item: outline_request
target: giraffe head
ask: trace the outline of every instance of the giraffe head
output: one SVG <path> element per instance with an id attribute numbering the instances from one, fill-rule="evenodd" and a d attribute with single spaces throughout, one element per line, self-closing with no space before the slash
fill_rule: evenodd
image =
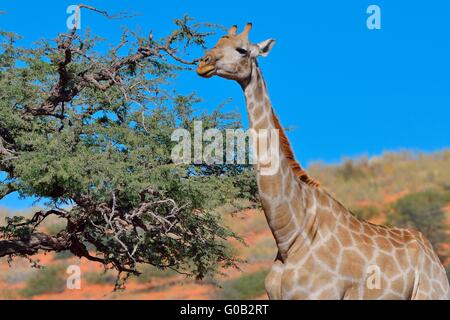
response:
<path id="1" fill-rule="evenodd" d="M 247 38 L 253 24 L 247 23 L 243 31 L 239 34 L 236 33 L 238 26 L 233 26 L 229 29 L 228 34 L 222 37 L 212 49 L 208 51 L 200 61 L 197 68 L 197 72 L 200 76 L 208 78 L 217 75 L 224 78 L 235 80 L 239 82 L 244 81 L 250 77 L 252 68 L 252 61 L 259 56 L 267 56 L 274 44 L 276 40 L 269 39 L 257 44 L 252 44 Z"/>

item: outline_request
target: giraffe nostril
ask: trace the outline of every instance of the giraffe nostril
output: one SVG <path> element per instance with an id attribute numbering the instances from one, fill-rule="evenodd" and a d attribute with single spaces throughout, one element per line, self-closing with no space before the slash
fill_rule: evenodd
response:
<path id="1" fill-rule="evenodd" d="M 210 63 L 211 62 L 211 58 L 208 54 L 208 56 L 206 56 L 203 58 L 203 62 L 206 64 Z"/>

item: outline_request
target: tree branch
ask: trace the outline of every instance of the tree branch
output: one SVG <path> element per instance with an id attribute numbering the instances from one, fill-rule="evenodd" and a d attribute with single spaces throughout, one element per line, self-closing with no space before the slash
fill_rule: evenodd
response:
<path id="1" fill-rule="evenodd" d="M 59 251 L 66 250 L 69 246 L 67 240 L 57 237 L 50 236 L 44 233 L 38 232 L 34 232 L 25 240 L 0 240 L 0 258 L 9 255 L 32 255 L 36 254 L 39 250 L 50 251 Z"/>
<path id="2" fill-rule="evenodd" d="M 92 6 L 87 5 L 83 4 L 79 4 L 78 6 L 80 9 L 83 8 L 93 11 L 94 11 L 103 15 L 109 18 L 110 18 L 109 14 L 104 10 L 100 10 Z"/>

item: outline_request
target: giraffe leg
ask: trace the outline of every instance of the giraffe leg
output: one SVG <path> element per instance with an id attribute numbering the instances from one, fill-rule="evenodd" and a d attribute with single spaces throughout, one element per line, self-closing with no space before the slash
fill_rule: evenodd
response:
<path id="1" fill-rule="evenodd" d="M 280 300 L 281 298 L 281 280 L 283 272 L 283 264 L 279 259 L 275 260 L 265 280 L 265 288 L 267 293 L 270 300 Z"/>

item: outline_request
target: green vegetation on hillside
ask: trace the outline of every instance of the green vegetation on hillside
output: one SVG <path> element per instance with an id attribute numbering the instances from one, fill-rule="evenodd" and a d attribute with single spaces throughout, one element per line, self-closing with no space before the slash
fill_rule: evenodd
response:
<path id="1" fill-rule="evenodd" d="M 431 153 L 414 153 L 409 151 L 395 152 L 386 152 L 382 155 L 377 157 L 362 157 L 355 159 L 346 159 L 343 164 L 333 165 L 328 165 L 318 162 L 311 165 L 307 171 L 338 199 L 351 209 L 357 208 L 364 204 L 381 205 L 384 201 L 386 196 L 392 195 L 402 192 L 414 193 L 430 189 L 435 189 L 439 190 L 450 186 L 450 149 Z"/>
<path id="2" fill-rule="evenodd" d="M 439 192 L 435 190 L 428 190 L 420 192 L 408 194 L 397 201 L 394 205 L 388 217 L 388 223 L 401 227 L 415 229 L 421 231 L 425 237 L 429 240 L 439 254 L 441 244 L 448 242 L 449 238 L 448 232 L 449 227 L 446 223 L 447 215 L 444 211 L 443 207 L 450 202 L 450 190 Z"/>
<path id="3" fill-rule="evenodd" d="M 64 272 L 64 268 L 60 266 L 48 266 L 41 269 L 36 270 L 33 276 L 30 277 L 26 282 L 26 287 L 20 291 L 24 297 L 29 298 L 33 297 L 33 296 L 45 293 L 56 293 L 64 291 L 66 284 L 66 278 Z"/>
<path id="4" fill-rule="evenodd" d="M 242 300 L 256 298 L 260 296 L 265 293 L 264 281 L 268 271 L 264 269 L 256 272 L 242 275 L 238 278 L 226 281 L 222 285 L 223 289 L 219 291 L 219 299 L 223 299 Z"/>

